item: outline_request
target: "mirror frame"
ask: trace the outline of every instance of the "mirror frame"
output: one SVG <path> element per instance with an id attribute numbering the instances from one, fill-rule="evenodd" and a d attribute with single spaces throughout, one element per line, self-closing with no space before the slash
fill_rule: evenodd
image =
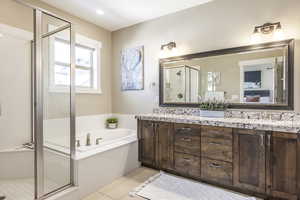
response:
<path id="1" fill-rule="evenodd" d="M 259 109 L 282 110 L 294 110 L 294 39 L 286 40 L 266 43 L 230 48 L 190 54 L 179 56 L 159 59 L 159 107 L 199 107 L 199 103 L 164 103 L 164 97 L 163 90 L 164 92 L 163 85 L 164 87 L 163 80 L 164 75 L 163 72 L 163 64 L 167 62 L 171 62 L 178 61 L 215 56 L 245 52 L 249 52 L 253 51 L 283 47 L 288 48 L 286 57 L 288 58 L 287 67 L 288 71 L 287 76 L 288 74 L 288 82 L 287 80 L 288 89 L 287 93 L 288 99 L 287 105 L 280 104 L 276 105 L 268 104 L 267 105 L 263 104 L 259 105 L 260 104 L 243 104 L 241 103 L 229 104 L 229 109 Z"/>

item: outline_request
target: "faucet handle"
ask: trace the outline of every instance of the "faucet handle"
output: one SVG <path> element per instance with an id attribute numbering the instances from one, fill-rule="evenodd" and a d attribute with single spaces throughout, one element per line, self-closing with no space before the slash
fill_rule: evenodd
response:
<path id="1" fill-rule="evenodd" d="M 100 145 L 99 144 L 102 139 L 103 138 L 97 138 L 96 141 L 96 145 Z"/>

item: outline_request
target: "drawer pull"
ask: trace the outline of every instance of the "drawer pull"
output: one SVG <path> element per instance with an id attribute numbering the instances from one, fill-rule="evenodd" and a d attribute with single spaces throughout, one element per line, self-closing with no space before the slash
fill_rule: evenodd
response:
<path id="1" fill-rule="evenodd" d="M 222 145 L 220 143 L 214 142 L 209 142 L 209 144 L 214 145 Z"/>
<path id="2" fill-rule="evenodd" d="M 192 160 L 189 158 L 183 158 L 184 160 L 189 162 L 190 161 Z"/>
<path id="3" fill-rule="evenodd" d="M 183 138 L 180 140 L 187 142 L 191 142 L 192 141 L 191 138 Z"/>
<path id="4" fill-rule="evenodd" d="M 218 164 L 214 163 L 210 163 L 209 166 L 209 167 L 216 168 L 222 168 L 222 166 Z"/>
<path id="5" fill-rule="evenodd" d="M 180 128 L 179 131 L 185 132 L 189 132 L 193 129 L 187 127 L 185 128 Z"/>

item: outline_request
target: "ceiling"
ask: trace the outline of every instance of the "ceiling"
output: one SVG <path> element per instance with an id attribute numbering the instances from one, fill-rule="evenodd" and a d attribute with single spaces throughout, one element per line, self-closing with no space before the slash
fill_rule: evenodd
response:
<path id="1" fill-rule="evenodd" d="M 175 0 L 40 0 L 46 3 L 74 15 L 84 19 L 94 24 L 98 25 L 107 29 L 113 31 L 136 24 L 142 22 L 156 18 L 179 11 L 206 3 L 213 0 L 177 0 L 175 4 Z M 103 11 L 103 14 L 98 15 L 97 10 Z"/>

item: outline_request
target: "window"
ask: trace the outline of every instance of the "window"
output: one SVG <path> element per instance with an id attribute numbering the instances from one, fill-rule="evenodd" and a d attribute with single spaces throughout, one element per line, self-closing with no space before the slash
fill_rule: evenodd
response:
<path id="1" fill-rule="evenodd" d="M 76 34 L 75 55 L 76 60 L 75 65 L 75 73 L 76 93 L 101 93 L 100 84 L 100 50 L 101 44 L 98 42 Z M 50 91 L 55 92 L 66 92 L 67 88 L 70 84 L 70 46 L 69 41 L 65 39 L 61 36 L 50 39 L 50 52 L 53 51 L 50 54 L 50 73 Z"/>

